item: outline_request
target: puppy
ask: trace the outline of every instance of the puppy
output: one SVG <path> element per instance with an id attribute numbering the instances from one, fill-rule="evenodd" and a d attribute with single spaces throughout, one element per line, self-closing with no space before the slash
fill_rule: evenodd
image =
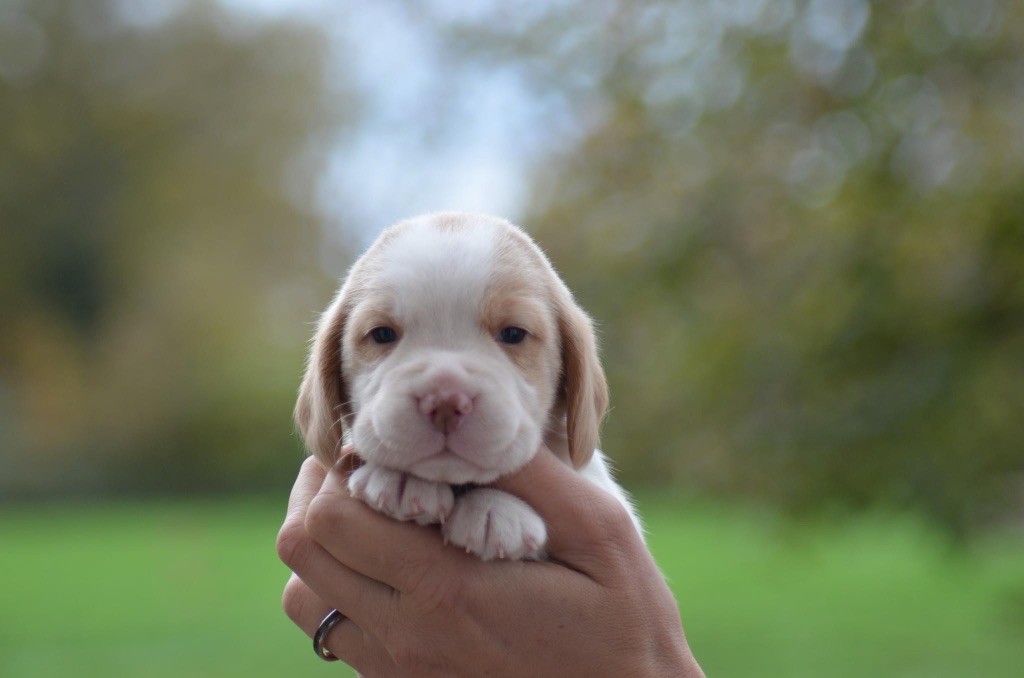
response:
<path id="1" fill-rule="evenodd" d="M 520 499 L 483 485 L 523 467 L 543 445 L 590 480 L 616 497 L 629 511 L 639 531 L 640 523 L 625 492 L 613 481 L 604 457 L 595 447 L 609 398 L 590 319 L 577 305 L 543 253 L 524 232 L 503 219 L 475 214 L 439 213 L 409 219 L 387 229 L 351 269 L 341 289 L 319 321 L 294 415 L 307 448 L 326 466 L 333 465 L 345 438 L 364 462 L 350 477 L 349 491 L 375 509 L 397 519 L 439 525 L 446 540 L 483 558 L 542 559 L 547 534 L 542 519 Z"/>

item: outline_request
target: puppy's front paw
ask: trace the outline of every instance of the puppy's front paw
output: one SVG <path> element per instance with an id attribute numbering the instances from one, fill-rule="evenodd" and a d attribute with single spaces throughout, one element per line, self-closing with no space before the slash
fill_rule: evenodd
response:
<path id="1" fill-rule="evenodd" d="M 531 507 L 516 497 L 498 490 L 484 488 L 472 490 L 459 498 L 449 519 L 442 528 L 446 540 L 477 555 L 482 559 L 507 558 L 516 560 L 541 558 L 546 540 L 546 530 L 543 520 Z"/>
<path id="2" fill-rule="evenodd" d="M 423 480 L 402 472 L 368 463 L 355 470 L 349 478 L 348 486 L 350 493 L 382 513 L 403 521 L 412 520 L 421 525 L 444 523 L 453 510 L 454 496 L 450 485 Z"/>

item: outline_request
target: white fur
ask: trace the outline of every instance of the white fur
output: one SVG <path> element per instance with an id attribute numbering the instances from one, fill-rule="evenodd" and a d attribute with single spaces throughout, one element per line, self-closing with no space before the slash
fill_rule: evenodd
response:
<path id="1" fill-rule="evenodd" d="M 514 367 L 494 340 L 479 329 L 478 314 L 491 268 L 493 229 L 485 222 L 481 227 L 455 233 L 440 233 L 419 224 L 401 234 L 383 255 L 384 263 L 379 279 L 396 301 L 392 310 L 403 326 L 403 335 L 393 351 L 373 369 L 354 374 L 351 384 L 353 407 L 356 413 L 352 442 L 365 460 L 408 472 L 426 480 L 449 483 L 486 483 L 521 467 L 539 446 L 546 413 L 540 410 L 534 390 Z M 436 430 L 410 406 L 411 399 L 428 394 L 442 382 L 464 391 L 475 401 L 473 413 L 458 430 L 447 436 Z"/>
<path id="2" fill-rule="evenodd" d="M 346 436 L 365 463 L 349 478 L 350 491 L 376 509 L 401 520 L 441 524 L 446 540 L 483 558 L 542 558 L 546 535 L 544 523 L 534 510 L 520 500 L 496 489 L 473 488 L 455 497 L 451 485 L 489 483 L 524 466 L 545 442 L 568 462 L 574 458 L 570 438 L 596 442 L 597 430 L 607 399 L 590 324 L 537 247 L 508 222 L 477 215 L 427 215 L 399 225 L 365 255 L 322 321 L 296 415 L 310 448 L 329 459 L 338 413 L 332 407 L 348 408 Z M 500 267 L 504 274 L 545 281 L 545 322 L 531 330 L 534 352 L 552 365 L 540 375 L 516 364 L 508 345 L 499 341 L 482 316 L 487 294 Z M 638 517 L 624 491 L 613 481 L 603 455 L 587 444 L 579 473 L 621 501 L 642 534 Z M 343 375 L 336 375 L 349 402 L 330 406 L 330 383 L 325 384 L 320 362 L 331 357 L 331 351 L 340 351 Z M 394 325 L 399 339 L 384 346 L 373 341 L 365 323 Z M 459 415 L 450 429 L 431 416 L 441 401 L 459 404 Z M 593 398 L 577 398 L 560 391 L 569 379 L 593 391 Z M 568 366 L 558 364 L 570 343 L 579 362 L 570 375 Z M 597 408 L 576 419 L 576 438 L 567 434 L 567 422 L 580 407 Z M 346 314 L 344 339 L 336 336 L 339 314 Z M 353 360 L 360 348 L 373 359 Z"/>

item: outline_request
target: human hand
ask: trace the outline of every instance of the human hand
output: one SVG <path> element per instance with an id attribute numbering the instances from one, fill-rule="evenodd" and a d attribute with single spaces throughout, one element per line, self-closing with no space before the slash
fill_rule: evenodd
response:
<path id="1" fill-rule="evenodd" d="M 305 461 L 292 493 L 287 517 L 278 538 L 278 554 L 294 573 L 285 589 L 283 604 L 288 616 L 311 637 L 331 607 L 347 617 L 329 633 L 326 644 L 331 652 L 367 676 L 443 675 L 574 676 L 703 676 L 684 638 L 675 600 L 621 504 L 542 449 L 524 469 L 494 485 L 523 499 L 542 515 L 549 526 L 548 562 L 482 561 L 444 543 L 435 528 L 397 522 L 370 509 L 348 493 L 345 482 L 355 463 L 351 453 L 328 473 L 313 459 Z"/>

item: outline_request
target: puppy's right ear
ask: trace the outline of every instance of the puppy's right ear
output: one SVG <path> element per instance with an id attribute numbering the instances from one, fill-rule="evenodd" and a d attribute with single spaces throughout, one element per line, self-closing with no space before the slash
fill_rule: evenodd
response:
<path id="1" fill-rule="evenodd" d="M 337 460 L 342 444 L 343 420 L 350 412 L 347 389 L 342 373 L 342 340 L 347 314 L 343 301 L 345 292 L 341 290 L 320 318 L 294 412 L 294 419 L 307 448 L 326 468 L 332 467 Z"/>

